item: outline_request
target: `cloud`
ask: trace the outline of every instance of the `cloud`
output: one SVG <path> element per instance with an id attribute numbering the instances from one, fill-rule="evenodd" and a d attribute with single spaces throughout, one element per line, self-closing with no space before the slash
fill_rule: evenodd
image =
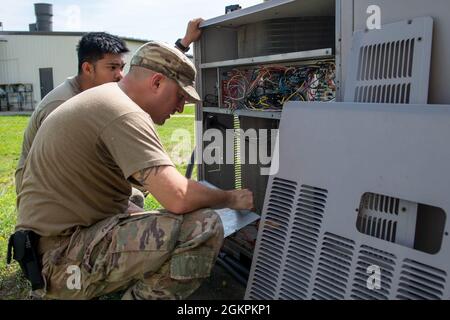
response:
<path id="1" fill-rule="evenodd" d="M 3 23 L 3 31 L 18 31 L 22 30 L 27 31 L 29 30 L 29 24 L 35 22 L 34 8 L 33 3 L 36 1 L 30 0 L 16 0 L 7 5 L 3 5 L 0 11 L 0 19 Z"/>

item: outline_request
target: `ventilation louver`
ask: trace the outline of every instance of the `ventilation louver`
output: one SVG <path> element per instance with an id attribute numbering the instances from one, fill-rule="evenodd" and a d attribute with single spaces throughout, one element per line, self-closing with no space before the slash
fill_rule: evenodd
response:
<path id="1" fill-rule="evenodd" d="M 431 17 L 423 17 L 391 24 L 382 25 L 381 30 L 375 30 L 355 32 L 349 63 L 349 69 L 345 92 L 345 101 L 349 102 L 386 103 L 407 104 L 412 103 L 427 103 L 431 60 L 433 21 Z"/>

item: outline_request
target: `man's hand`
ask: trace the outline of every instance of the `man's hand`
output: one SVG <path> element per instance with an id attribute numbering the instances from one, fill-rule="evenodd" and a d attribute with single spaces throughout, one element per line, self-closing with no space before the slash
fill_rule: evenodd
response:
<path id="1" fill-rule="evenodd" d="M 204 21 L 202 18 L 197 18 L 190 21 L 189 22 L 187 28 L 186 33 L 184 37 L 181 41 L 181 42 L 185 47 L 189 47 L 191 43 L 192 43 L 200 39 L 202 32 L 203 31 L 199 28 L 199 24 Z"/>
<path id="2" fill-rule="evenodd" d="M 253 194 L 250 190 L 233 190 L 231 191 L 226 191 L 229 195 L 229 199 L 230 199 L 226 206 L 230 208 L 230 209 L 241 210 L 250 210 L 254 209 Z"/>

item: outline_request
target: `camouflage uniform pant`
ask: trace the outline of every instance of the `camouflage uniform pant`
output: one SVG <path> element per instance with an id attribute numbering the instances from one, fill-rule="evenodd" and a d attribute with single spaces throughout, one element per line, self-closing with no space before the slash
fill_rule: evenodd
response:
<path id="1" fill-rule="evenodd" d="M 43 267 L 42 273 L 46 281 L 46 289 L 41 292 L 45 298 L 66 299 L 90 299 L 120 290 L 126 290 L 123 299 L 185 299 L 199 287 L 204 278 L 209 276 L 223 241 L 223 227 L 219 216 L 212 209 L 205 209 L 184 215 L 174 215 L 163 211 L 149 212 L 131 215 L 125 214 L 112 217 L 87 228 L 79 228 L 71 237 L 53 241 L 46 238 L 42 244 L 53 243 L 53 249 L 46 250 L 42 255 Z M 75 268 L 79 273 L 79 286 L 70 286 Z"/>

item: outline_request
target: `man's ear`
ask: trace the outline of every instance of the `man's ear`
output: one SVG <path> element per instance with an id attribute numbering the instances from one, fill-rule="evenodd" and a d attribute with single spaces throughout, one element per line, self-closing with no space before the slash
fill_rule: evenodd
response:
<path id="1" fill-rule="evenodd" d="M 88 62 L 83 62 L 82 67 L 81 65 L 82 73 L 89 76 L 93 74 L 94 72 L 94 65 Z"/>
<path id="2" fill-rule="evenodd" d="M 155 91 L 159 89 L 161 85 L 165 78 L 161 73 L 154 73 L 150 78 L 150 84 L 151 90 L 155 90 Z"/>

